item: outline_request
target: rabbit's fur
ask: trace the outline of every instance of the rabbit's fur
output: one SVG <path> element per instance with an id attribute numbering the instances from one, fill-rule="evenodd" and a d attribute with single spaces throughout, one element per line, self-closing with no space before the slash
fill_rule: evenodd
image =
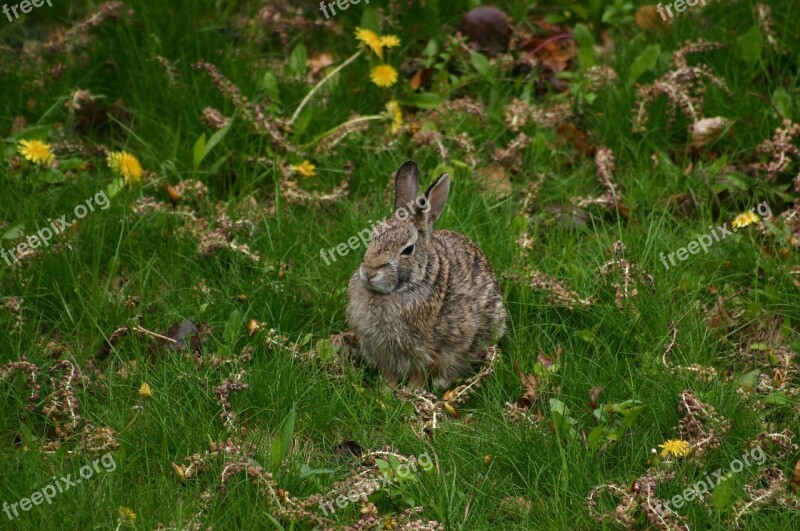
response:
<path id="1" fill-rule="evenodd" d="M 465 373 L 475 361 L 480 348 L 500 339 L 505 331 L 506 314 L 495 271 L 480 248 L 464 235 L 448 230 L 433 230 L 434 222 L 440 217 L 449 193 L 450 183 L 448 174 L 442 175 L 419 197 L 419 169 L 415 161 L 407 161 L 398 170 L 395 179 L 395 214 L 387 221 L 375 228 L 361 265 L 349 281 L 347 319 L 358 335 L 367 364 L 379 369 L 389 386 L 396 386 L 399 379 L 408 378 L 410 387 L 423 387 L 430 377 L 439 388 L 446 388 L 459 376 Z"/>

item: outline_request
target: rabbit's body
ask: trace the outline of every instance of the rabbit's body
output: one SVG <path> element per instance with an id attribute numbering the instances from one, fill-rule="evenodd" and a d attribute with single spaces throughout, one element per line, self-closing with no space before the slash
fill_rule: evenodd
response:
<path id="1" fill-rule="evenodd" d="M 446 387 L 469 369 L 482 345 L 489 345 L 504 334 L 506 316 L 495 272 L 480 248 L 465 236 L 449 230 L 432 230 L 433 223 L 440 215 L 449 190 L 449 179 L 445 174 L 427 191 L 417 210 L 403 220 L 397 215 L 375 230 L 362 265 L 349 281 L 347 318 L 359 338 L 367 364 L 379 369 L 388 383 L 395 386 L 398 379 L 409 377 L 409 385 L 420 387 L 431 377 L 439 387 Z M 397 175 L 397 208 L 409 207 L 417 190 L 416 163 L 403 164 Z M 412 169 L 413 181 L 405 190 L 401 189 L 401 179 L 410 179 Z"/>

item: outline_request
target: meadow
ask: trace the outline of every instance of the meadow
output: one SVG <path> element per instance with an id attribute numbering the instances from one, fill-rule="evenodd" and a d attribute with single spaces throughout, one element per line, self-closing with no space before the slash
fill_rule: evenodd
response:
<path id="1" fill-rule="evenodd" d="M 800 3 L 781 1 L 698 2 L 663 18 L 660 5 L 619 0 L 497 1 L 498 11 L 471 12 L 472 0 L 346 0 L 328 17 L 317 4 L 244 0 L 53 2 L 11 20 L 0 17 L 0 274 L 0 527 L 4 529 L 797 529 L 800 525 L 800 370 L 800 106 Z M 482 364 L 447 391 L 390 388 L 360 358 L 358 339 L 346 325 L 347 283 L 364 255 L 367 230 L 392 215 L 394 173 L 409 158 L 419 162 L 422 187 L 448 172 L 453 184 L 439 227 L 461 232 L 480 245 L 497 271 L 509 317 L 505 337 L 482 351 Z"/>

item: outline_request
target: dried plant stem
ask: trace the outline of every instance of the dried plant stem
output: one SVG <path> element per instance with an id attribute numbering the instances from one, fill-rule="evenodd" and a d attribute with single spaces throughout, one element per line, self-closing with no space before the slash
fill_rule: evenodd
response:
<path id="1" fill-rule="evenodd" d="M 342 129 L 345 129 L 354 125 L 365 122 L 370 121 L 384 119 L 385 115 L 371 115 L 367 116 L 362 116 L 352 119 L 337 126 L 331 129 L 317 137 L 312 141 L 302 147 L 313 145 Z"/>
<path id="2" fill-rule="evenodd" d="M 289 121 L 290 125 L 294 123 L 299 115 L 315 93 L 331 78 L 351 63 L 363 53 L 364 48 L 361 49 L 333 70 L 318 82 L 304 98 L 300 103 L 295 111 Z"/>

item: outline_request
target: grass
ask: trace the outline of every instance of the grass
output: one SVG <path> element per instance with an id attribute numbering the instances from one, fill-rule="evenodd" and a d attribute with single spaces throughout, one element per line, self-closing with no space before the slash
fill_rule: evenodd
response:
<path id="1" fill-rule="evenodd" d="M 680 437 L 678 405 L 687 388 L 732 424 L 718 446 L 671 464 L 676 478 L 656 481 L 656 495 L 666 501 L 717 468 L 727 469 L 762 431 L 798 433 L 798 373 L 793 362 L 785 367 L 785 383 L 753 388 L 756 374 L 774 383 L 775 371 L 800 348 L 797 242 L 788 240 L 779 214 L 792 208 L 797 159 L 771 181 L 744 169 L 761 159 L 755 148 L 781 125 L 777 110 L 797 120 L 798 6 L 769 1 L 782 54 L 774 51 L 762 30 L 760 47 L 754 5 L 748 2 L 686 9 L 670 30 L 644 30 L 634 22 L 634 9 L 581 2 L 535 6 L 522 2 L 497 2 L 513 17 L 520 37 L 545 17 L 567 32 L 582 23 L 605 52 L 578 45 L 594 62 L 611 66 L 620 78 L 601 89 L 588 89 L 585 58 L 570 57 L 559 83 L 539 65 L 530 73 L 482 63 L 450 39 L 471 2 L 383 2 L 352 6 L 326 23 L 315 7 L 299 10 L 275 3 L 280 22 L 264 22 L 258 2 L 130 2 L 121 15 L 74 35 L 75 52 L 64 41 L 51 53 L 25 48 L 97 10 L 94 2 L 59 3 L 2 26 L 0 133 L 6 138 L 0 157 L 0 248 L 12 249 L 28 235 L 109 187 L 116 180 L 100 148 L 133 152 L 148 173 L 142 183 L 126 186 L 35 256 L 11 267 L 0 259 L 0 365 L 26 358 L 41 369 L 41 392 L 30 410 L 25 377 L 0 369 L 0 387 L 6 397 L 0 409 L 0 501 L 12 504 L 106 453 L 79 438 L 89 425 L 113 429 L 115 470 L 101 471 L 43 504 L 2 523 L 11 529 L 185 526 L 313 528 L 309 521 L 290 522 L 244 474 L 232 476 L 224 502 L 218 494 L 224 460 L 210 460 L 208 471 L 183 481 L 172 466 L 231 437 L 238 448 L 253 444 L 251 465 L 263 465 L 293 500 L 324 493 L 356 466 L 341 456 L 341 442 L 353 441 L 366 451 L 388 446 L 405 456 L 434 455 L 437 468 L 373 497 L 382 517 L 400 515 L 408 506 L 421 506 L 423 520 L 436 520 L 448 529 L 586 529 L 599 525 L 584 500 L 595 486 L 616 483 L 625 488 L 660 465 L 650 449 Z M 364 250 L 351 251 L 328 266 L 319 255 L 390 214 L 386 190 L 394 171 L 408 157 L 419 161 L 426 185 L 445 170 L 454 177 L 450 199 L 438 226 L 465 233 L 482 247 L 502 278 L 509 323 L 496 372 L 429 438 L 416 434 L 413 407 L 388 391 L 366 368 L 332 362 L 330 336 L 345 332 L 346 285 Z M 287 118 L 326 71 L 309 73 L 302 58 L 330 52 L 335 66 L 357 51 L 353 32 L 358 25 L 397 35 L 403 43 L 386 58 L 396 68 L 413 59 L 435 70 L 427 92 L 446 102 L 469 98 L 485 108 L 485 119 L 416 102 L 403 71 L 396 86 L 383 90 L 368 81 L 377 58 L 367 52 L 320 89 L 287 137 L 290 145 L 308 147 L 288 154 L 240 117 L 196 168 L 193 149 L 199 137 L 215 133 L 200 117 L 208 105 L 232 117 L 238 110 L 193 63 L 206 59 L 271 116 Z M 708 87 L 701 117 L 725 116 L 731 129 L 708 147 L 693 148 L 687 133 L 691 120 L 682 115 L 668 128 L 665 100 L 653 103 L 646 132 L 633 133 L 638 86 L 651 84 L 669 70 L 673 52 L 700 38 L 726 45 L 697 55 L 731 90 Z M 797 500 L 790 482 L 799 451 L 767 445 L 765 465 L 745 468 L 705 501 L 690 501 L 676 512 L 693 528 L 797 528 L 799 518 L 786 501 L 756 507 L 737 518 L 749 484 L 772 466 L 784 476 L 775 493 Z M 772 210 L 771 233 L 753 225 L 666 270 L 658 254 L 668 254 L 765 200 Z M 574 113 L 566 130 L 531 121 L 521 128 L 531 142 L 505 162 L 495 152 L 519 137 L 506 124 L 506 110 L 514 97 L 540 107 L 566 102 Z M 115 329 L 133 324 L 164 335 L 184 318 L 210 327 L 200 350 L 225 362 L 195 365 L 191 351 L 173 350 L 147 334 L 130 334 L 107 345 Z M 597 425 L 588 392 L 602 385 L 598 405 L 639 401 L 641 413 L 618 439 L 593 450 L 586 439 Z M 567 204 L 602 193 L 593 156 L 581 143 L 612 150 L 623 207 L 570 212 Z M 614 287 L 598 272 L 618 239 L 626 245 L 625 257 L 653 277 L 651 288 L 636 274 L 638 294 L 616 304 Z M 379 114 L 393 97 L 400 102 L 406 126 L 395 135 L 383 119 L 350 134 L 332 149 L 315 151 L 317 137 L 355 116 Z M 220 211 L 253 224 L 231 236 L 261 257 L 259 261 L 227 248 L 206 256 L 197 252 L 205 221 L 215 228 Z M 52 143 L 83 141 L 86 149 L 59 153 L 59 171 L 44 170 L 17 158 L 17 140 L 36 137 Z M 525 280 L 532 269 L 554 278 L 594 302 L 573 312 Z M 525 392 L 517 371 L 544 377 L 530 410 L 537 422 L 512 422 L 503 409 Z M 74 426 L 58 389 L 57 360 L 67 360 L 89 378 L 73 386 L 81 420 Z M 166 187 L 191 178 L 208 185 L 207 195 L 180 199 L 201 221 L 175 214 Z M 247 388 L 230 394 L 237 430 L 224 421 L 216 388 L 242 369 Z M 328 193 L 346 179 L 348 192 L 327 203 L 297 204 L 285 182 L 291 179 L 312 193 Z M 667 359 L 671 366 L 712 366 L 718 375 L 705 381 L 690 370 L 671 370 L 661 361 L 675 321 L 678 341 Z M 494 168 L 511 187 L 503 195 L 490 194 L 476 175 L 484 167 Z M 632 85 L 628 75 L 644 48 L 656 44 L 660 52 Z M 71 112 L 66 105 L 77 88 L 89 90 L 97 100 Z M 358 521 L 358 503 L 333 514 L 334 528 Z M 414 141 L 416 129 L 442 132 L 441 145 Z M 306 158 L 316 165 L 316 175 L 304 179 L 290 173 Z M 166 205 L 142 214 L 132 210 L 147 195 Z M 522 205 L 530 186 L 541 175 L 542 185 L 525 212 Z M 569 410 L 574 437 L 555 413 L 560 402 Z M 165 56 L 178 72 L 171 82 L 154 56 Z M 709 319 L 720 296 L 731 321 Z M 299 345 L 297 352 L 269 343 L 276 333 Z M 562 347 L 555 371 L 544 369 L 538 354 L 551 357 Z M 669 204 L 679 196 L 694 206 L 687 215 Z M 56 397 L 67 417 L 42 412 Z M 639 510 L 632 515 L 635 526 L 656 526 Z M 616 502 L 611 496 L 600 499 L 600 510 L 613 512 Z M 534 241 L 529 252 L 516 243 L 523 231 Z M 471 154 L 457 138 L 463 132 L 476 148 Z M 118 508 L 129 507 L 137 517 L 129 523 Z M 263 324 L 259 332 L 248 334 L 251 319 Z M 295 410 L 293 431 L 280 435 Z M 150 385 L 152 397 L 139 396 L 142 383 Z M 245 348 L 253 348 L 250 362 L 238 358 Z M 20 115 L 28 125 L 11 129 Z"/>

